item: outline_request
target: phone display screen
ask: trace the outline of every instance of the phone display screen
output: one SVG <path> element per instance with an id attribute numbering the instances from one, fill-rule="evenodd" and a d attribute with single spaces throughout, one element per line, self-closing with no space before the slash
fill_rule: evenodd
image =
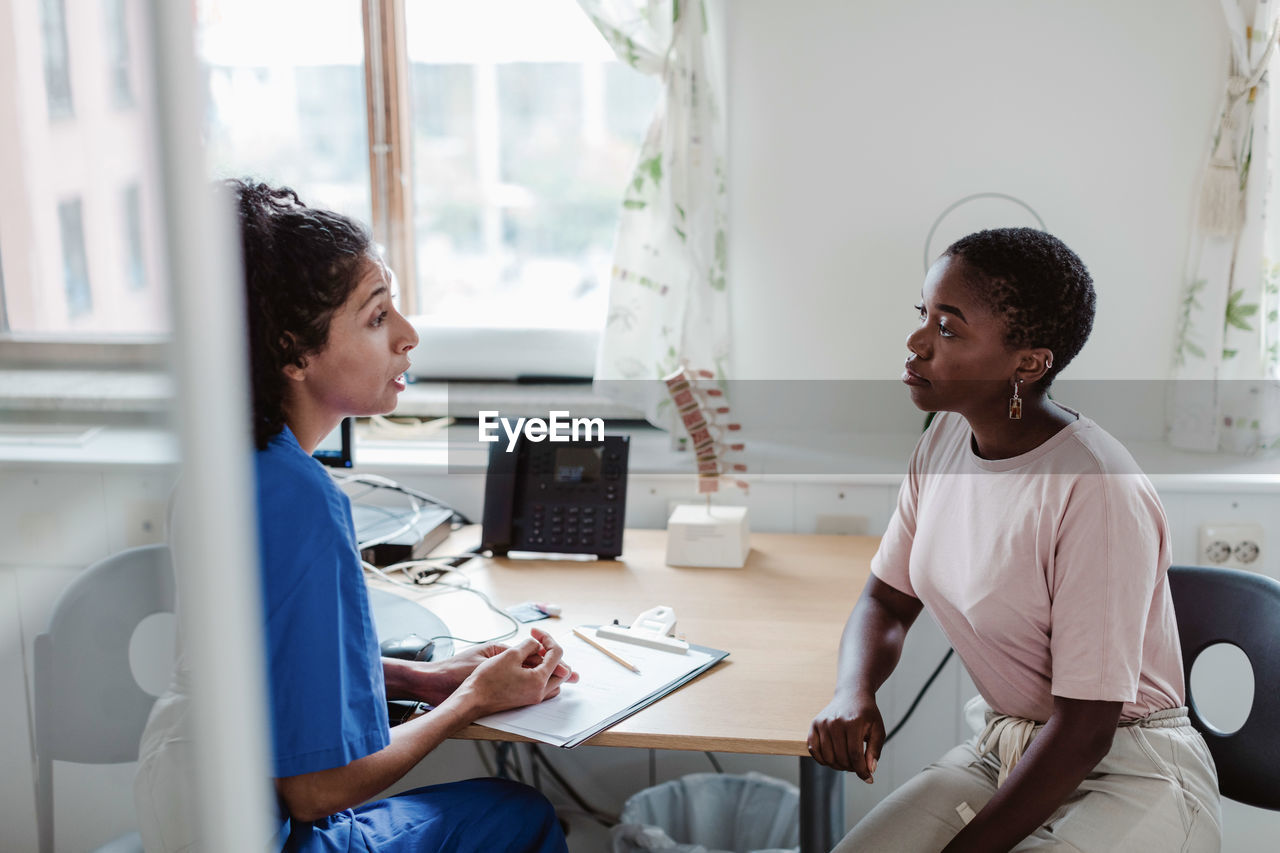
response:
<path id="1" fill-rule="evenodd" d="M 601 464 L 603 447 L 569 447 L 556 450 L 555 461 L 555 481 L 561 483 L 591 483 L 600 479 Z"/>

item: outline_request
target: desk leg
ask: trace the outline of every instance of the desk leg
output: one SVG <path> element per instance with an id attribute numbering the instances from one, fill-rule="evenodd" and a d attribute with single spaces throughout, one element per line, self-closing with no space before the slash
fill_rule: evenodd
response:
<path id="1" fill-rule="evenodd" d="M 821 765 L 809 757 L 801 757 L 799 770 L 800 786 L 800 853 L 828 853 L 844 835 L 844 777 L 842 772 Z"/>

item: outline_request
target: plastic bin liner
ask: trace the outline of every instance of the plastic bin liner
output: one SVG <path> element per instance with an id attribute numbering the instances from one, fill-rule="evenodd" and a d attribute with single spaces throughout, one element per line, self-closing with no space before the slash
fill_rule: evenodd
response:
<path id="1" fill-rule="evenodd" d="M 627 800 L 621 815 L 621 823 L 611 831 L 612 853 L 647 853 L 652 850 L 667 853 L 795 853 L 799 843 L 799 789 L 794 785 L 766 775 L 752 772 L 743 775 L 710 773 L 693 774 L 640 791 Z"/>

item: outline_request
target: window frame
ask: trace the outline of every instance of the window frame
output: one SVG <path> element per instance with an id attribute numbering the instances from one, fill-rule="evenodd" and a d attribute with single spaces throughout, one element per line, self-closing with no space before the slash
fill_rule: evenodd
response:
<path id="1" fill-rule="evenodd" d="M 403 313 L 414 316 L 417 310 L 415 251 L 413 236 L 412 128 L 409 107 L 409 73 L 404 0 L 362 0 L 365 53 L 366 104 L 370 163 L 372 226 L 375 240 L 383 246 L 387 261 L 400 280 L 409 284 L 400 290 L 400 306 Z"/>
<path id="2" fill-rule="evenodd" d="M 6 331 L 0 337 L 0 364 L 6 369 L 30 369 L 37 368 L 56 369 L 73 368 L 96 369 L 166 369 L 172 342 L 168 336 L 151 334 L 139 334 L 91 337 L 72 333 L 17 333 Z"/>

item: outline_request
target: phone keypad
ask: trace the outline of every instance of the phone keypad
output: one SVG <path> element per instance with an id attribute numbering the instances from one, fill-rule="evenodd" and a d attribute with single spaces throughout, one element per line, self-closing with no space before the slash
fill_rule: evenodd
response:
<path id="1" fill-rule="evenodd" d="M 534 504 L 531 509 L 527 526 L 525 544 L 553 548 L 587 547 L 595 544 L 604 549 L 617 548 L 620 544 L 620 521 L 617 507 L 613 506 Z M 617 501 L 616 491 L 613 495 L 606 495 L 606 500 Z"/>

